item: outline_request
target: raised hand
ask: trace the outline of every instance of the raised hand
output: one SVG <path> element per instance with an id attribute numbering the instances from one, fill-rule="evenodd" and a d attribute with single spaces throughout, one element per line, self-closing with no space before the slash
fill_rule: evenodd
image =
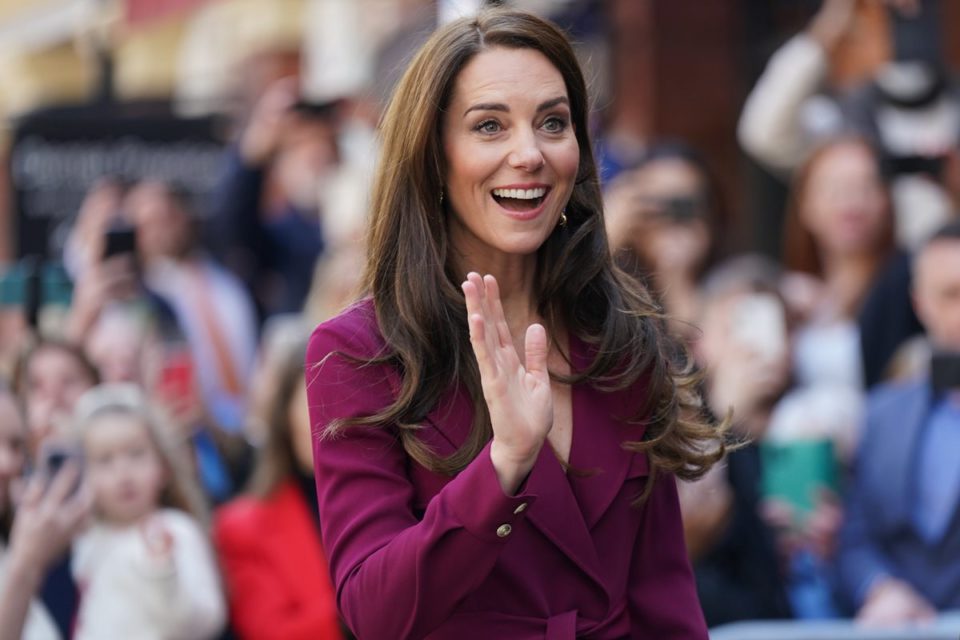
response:
<path id="1" fill-rule="evenodd" d="M 496 279 L 490 275 L 484 276 L 471 272 L 462 286 L 466 301 L 471 343 L 478 362 L 484 398 L 488 407 L 494 436 L 491 448 L 491 459 L 505 494 L 513 494 L 532 467 L 553 424 L 553 411 L 551 385 L 547 364 L 548 344 L 544 326 L 534 323 L 527 328 L 524 343 L 524 362 L 520 360 L 503 311 Z"/>

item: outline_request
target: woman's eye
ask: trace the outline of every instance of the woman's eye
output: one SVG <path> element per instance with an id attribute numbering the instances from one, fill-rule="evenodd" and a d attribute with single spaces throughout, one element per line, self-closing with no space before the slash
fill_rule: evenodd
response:
<path id="1" fill-rule="evenodd" d="M 489 134 L 498 132 L 500 129 L 499 123 L 495 120 L 485 120 L 476 125 L 475 130 L 476 130 L 482 133 L 487 133 Z"/>
<path id="2" fill-rule="evenodd" d="M 542 125 L 545 130 L 551 133 L 558 133 L 564 131 L 567 125 L 566 120 L 559 117 L 549 117 Z"/>

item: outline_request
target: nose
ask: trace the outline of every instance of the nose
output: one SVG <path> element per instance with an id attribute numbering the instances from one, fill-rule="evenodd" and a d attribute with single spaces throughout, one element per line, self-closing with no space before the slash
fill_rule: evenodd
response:
<path id="1" fill-rule="evenodd" d="M 540 169 L 544 163 L 544 157 L 537 140 L 535 133 L 532 131 L 526 131 L 517 135 L 515 144 L 509 155 L 508 160 L 510 167 L 528 172 L 534 172 Z"/>

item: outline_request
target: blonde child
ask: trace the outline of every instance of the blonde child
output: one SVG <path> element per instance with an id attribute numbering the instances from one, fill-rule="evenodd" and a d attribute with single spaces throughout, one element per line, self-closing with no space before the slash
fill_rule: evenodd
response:
<path id="1" fill-rule="evenodd" d="M 188 470 L 183 469 L 165 423 L 137 386 L 116 384 L 99 386 L 86 393 L 77 404 L 75 423 L 94 503 L 95 523 L 75 541 L 72 570 L 82 594 L 75 635 L 76 640 L 120 638 L 198 640 L 216 637 L 225 623 L 225 605 L 215 559 L 204 528 L 206 513 L 201 495 Z"/>

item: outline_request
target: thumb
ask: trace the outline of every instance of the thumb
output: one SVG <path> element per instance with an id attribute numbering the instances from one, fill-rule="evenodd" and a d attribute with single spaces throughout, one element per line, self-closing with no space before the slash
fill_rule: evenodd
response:
<path id="1" fill-rule="evenodd" d="M 525 367 L 527 371 L 541 378 L 548 376 L 547 365 L 547 341 L 545 329 L 541 324 L 536 323 L 529 326 L 526 331 L 524 347 L 525 347 Z"/>

